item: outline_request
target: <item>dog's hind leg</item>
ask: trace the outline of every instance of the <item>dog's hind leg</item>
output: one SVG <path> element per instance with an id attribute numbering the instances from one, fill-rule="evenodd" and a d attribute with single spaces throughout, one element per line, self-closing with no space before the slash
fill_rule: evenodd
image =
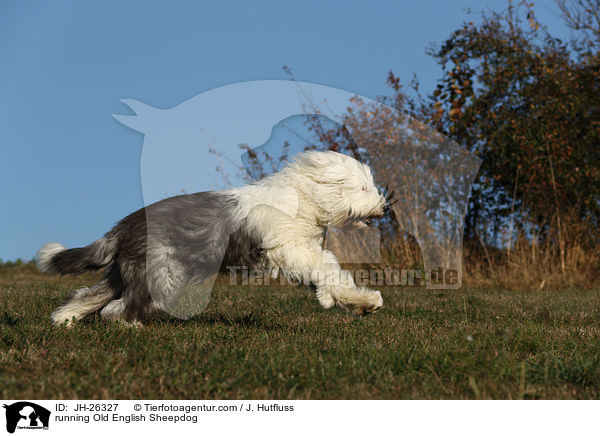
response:
<path id="1" fill-rule="evenodd" d="M 108 279 L 104 279 L 92 287 L 85 287 L 74 291 L 72 295 L 60 306 L 52 312 L 51 317 L 53 324 L 57 325 L 65 323 L 68 326 L 72 326 L 73 322 L 80 320 L 102 308 L 113 300 L 117 291 L 111 285 Z"/>
<path id="2" fill-rule="evenodd" d="M 101 310 L 101 317 L 105 320 L 116 322 L 125 322 L 125 316 L 126 303 L 123 297 L 112 301 Z"/>
<path id="3" fill-rule="evenodd" d="M 136 327 L 140 327 L 142 326 L 141 322 L 136 320 L 128 321 L 126 317 L 127 303 L 124 297 L 117 299 L 112 301 L 102 309 L 101 313 L 101 317 L 105 320 L 113 322 L 117 322 L 124 325 Z"/>

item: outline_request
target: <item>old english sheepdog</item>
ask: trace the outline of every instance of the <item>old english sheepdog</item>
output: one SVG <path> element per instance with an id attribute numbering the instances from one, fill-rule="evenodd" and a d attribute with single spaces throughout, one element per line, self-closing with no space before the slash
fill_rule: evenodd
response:
<path id="1" fill-rule="evenodd" d="M 137 324 L 155 314 L 169 311 L 169 299 L 190 282 L 198 279 L 198 271 L 215 273 L 225 265 L 261 265 L 275 275 L 279 272 L 291 280 L 304 282 L 314 288 L 320 304 L 327 309 L 335 306 L 358 313 L 374 312 L 384 304 L 380 292 L 356 286 L 350 272 L 342 270 L 334 254 L 323 247 L 327 226 L 365 226 L 373 217 L 381 217 L 388 210 L 390 196 L 378 191 L 368 166 L 349 156 L 332 151 L 308 151 L 299 154 L 280 171 L 251 184 L 223 191 L 203 192 L 166 198 L 141 209 L 122 219 L 102 238 L 83 248 L 68 249 L 57 243 L 46 243 L 37 254 L 37 265 L 42 271 L 63 274 L 75 274 L 90 270 L 104 269 L 106 273 L 101 281 L 90 287 L 77 290 L 50 315 L 55 324 L 70 324 L 100 310 L 103 319 Z"/>

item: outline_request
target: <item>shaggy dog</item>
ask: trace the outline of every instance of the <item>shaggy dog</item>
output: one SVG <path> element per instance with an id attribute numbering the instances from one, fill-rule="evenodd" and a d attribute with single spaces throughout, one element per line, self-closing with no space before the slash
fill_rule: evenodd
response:
<path id="1" fill-rule="evenodd" d="M 359 313 L 375 312 L 383 303 L 380 292 L 357 287 L 348 271 L 341 270 L 334 254 L 323 248 L 327 226 L 364 226 L 372 218 L 381 216 L 389 209 L 388 198 L 378 192 L 369 167 L 349 156 L 331 151 L 308 151 L 298 155 L 280 171 L 252 184 L 224 191 L 204 192 L 167 198 L 139 210 L 124 218 L 102 238 L 83 248 L 68 249 L 57 243 L 46 243 L 37 254 L 37 264 L 41 271 L 64 274 L 75 274 L 90 270 L 105 269 L 106 273 L 102 280 L 92 287 L 79 289 L 51 314 L 54 324 L 72 323 L 100 310 L 103 319 L 135 324 L 161 312 L 171 313 L 173 302 L 191 282 L 200 282 L 226 265 L 261 265 L 276 275 L 278 271 L 291 280 L 301 281 L 314 287 L 320 304 L 327 309 L 335 306 Z"/>

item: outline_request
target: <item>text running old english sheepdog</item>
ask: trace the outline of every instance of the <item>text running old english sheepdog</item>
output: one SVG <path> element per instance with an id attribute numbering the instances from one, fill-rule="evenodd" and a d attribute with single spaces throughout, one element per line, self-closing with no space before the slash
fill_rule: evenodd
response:
<path id="1" fill-rule="evenodd" d="M 356 286 L 350 272 L 341 270 L 335 255 L 323 248 L 326 226 L 363 225 L 371 218 L 383 216 L 388 209 L 390 197 L 378 192 L 369 167 L 349 156 L 332 151 L 308 151 L 299 154 L 280 171 L 252 184 L 224 191 L 204 192 L 167 198 L 139 210 L 124 218 L 102 238 L 83 248 L 68 249 L 57 243 L 44 244 L 37 256 L 38 267 L 43 271 L 62 274 L 75 274 L 90 270 L 104 269 L 106 273 L 101 281 L 90 287 L 77 290 L 50 315 L 55 324 L 72 323 L 100 310 L 103 319 L 131 323 L 137 323 L 162 312 L 170 313 L 172 303 L 190 283 L 202 281 L 208 273 L 213 274 L 224 266 L 251 266 L 259 264 L 274 274 L 281 273 L 291 280 L 309 282 L 315 289 L 320 304 L 327 309 L 335 306 L 358 313 L 374 312 L 384 304 L 380 292 Z"/>

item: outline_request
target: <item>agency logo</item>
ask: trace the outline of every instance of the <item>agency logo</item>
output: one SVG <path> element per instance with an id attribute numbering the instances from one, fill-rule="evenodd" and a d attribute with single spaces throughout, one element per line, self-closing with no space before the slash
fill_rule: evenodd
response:
<path id="1" fill-rule="evenodd" d="M 43 407 L 31 402 L 22 401 L 8 405 L 4 405 L 6 417 L 6 429 L 10 434 L 14 433 L 16 429 L 28 429 L 26 430 L 42 429 L 47 430 L 49 426 L 49 421 L 51 412 Z"/>
<path id="2" fill-rule="evenodd" d="M 464 221 L 470 193 L 482 160 L 452 140 L 416 119 L 381 102 L 338 89 L 306 82 L 266 80 L 233 84 L 204 92 L 170 109 L 159 109 L 131 99 L 122 100 L 134 113 L 129 115 L 113 115 L 120 123 L 144 135 L 140 169 L 144 204 L 148 206 L 160 200 L 182 194 L 218 191 L 257 182 L 278 172 L 298 154 L 310 150 L 322 151 L 333 150 L 365 163 L 370 169 L 377 190 L 385 195 L 392 213 L 381 219 L 375 228 L 368 221 L 351 229 L 328 226 L 322 245 L 342 264 L 381 265 L 381 234 L 398 239 L 397 247 L 404 247 L 406 234 L 413 237 L 421 250 L 422 268 L 415 266 L 412 271 L 428 289 L 459 289 L 462 284 L 462 249 Z M 215 216 L 215 232 L 205 233 L 201 230 L 172 232 L 168 235 L 171 253 L 191 253 L 177 261 L 180 269 L 193 279 L 174 282 L 169 293 L 165 294 L 160 280 L 147 281 L 151 296 L 169 315 L 186 319 L 199 313 L 209 304 L 211 292 L 231 239 L 244 234 L 237 226 L 240 222 Z M 327 222 L 326 214 L 360 210 L 358 190 L 344 185 L 344 177 L 338 177 L 335 183 L 322 183 L 323 188 L 300 192 L 298 184 L 270 190 L 268 195 L 248 197 L 247 208 L 254 215 L 280 221 L 319 212 L 319 220 Z M 146 209 L 146 241 L 164 241 L 165 215 L 160 208 Z M 147 277 L 155 277 L 158 271 L 170 271 L 169 256 L 157 255 L 146 260 Z M 273 247 L 281 242 L 275 234 L 266 244 Z M 341 268 L 332 264 L 328 271 L 335 273 Z M 278 265 L 271 265 L 271 273 L 277 273 Z"/>

